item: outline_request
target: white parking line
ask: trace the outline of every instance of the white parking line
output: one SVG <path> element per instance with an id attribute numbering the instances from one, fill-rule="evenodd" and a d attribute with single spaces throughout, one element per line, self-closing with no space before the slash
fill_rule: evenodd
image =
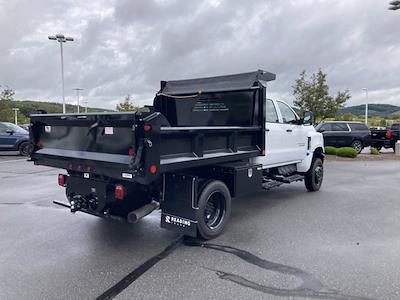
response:
<path id="1" fill-rule="evenodd" d="M 8 160 L 4 161 L 0 161 L 0 164 L 5 163 L 12 162 L 21 161 L 25 161 L 27 160 L 22 158 L 20 159 Z"/>

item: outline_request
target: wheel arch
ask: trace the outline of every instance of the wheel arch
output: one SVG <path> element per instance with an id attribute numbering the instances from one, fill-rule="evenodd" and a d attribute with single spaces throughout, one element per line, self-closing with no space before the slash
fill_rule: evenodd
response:
<path id="1" fill-rule="evenodd" d="M 19 140 L 16 144 L 16 148 L 19 152 L 19 149 L 22 144 L 22 143 L 27 142 L 29 142 L 29 139 L 23 139 Z"/>
<path id="2" fill-rule="evenodd" d="M 313 158 L 320 158 L 323 162 L 325 157 L 324 151 L 322 147 L 317 147 L 314 151 Z"/>

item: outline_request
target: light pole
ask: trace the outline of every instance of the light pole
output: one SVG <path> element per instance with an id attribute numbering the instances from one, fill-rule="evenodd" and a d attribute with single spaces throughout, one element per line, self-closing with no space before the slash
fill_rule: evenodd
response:
<path id="1" fill-rule="evenodd" d="M 62 88 L 63 108 L 63 114 L 67 113 L 66 112 L 65 102 L 64 87 L 64 72 L 63 53 L 63 43 L 66 43 L 67 41 L 71 41 L 75 40 L 71 37 L 66 37 L 62 34 L 57 34 L 54 36 L 48 36 L 48 39 L 53 40 L 55 40 L 60 43 L 61 63 L 61 72 L 62 84 Z"/>
<path id="2" fill-rule="evenodd" d="M 87 100 L 83 102 L 85 105 L 85 113 L 87 113 L 88 107 L 88 101 Z"/>
<path id="3" fill-rule="evenodd" d="M 75 90 L 77 94 L 77 103 L 78 109 L 77 107 L 77 112 L 80 113 L 80 109 L 79 104 L 80 106 L 79 102 L 80 98 L 79 100 L 79 92 L 84 90 L 85 89 L 77 88 L 72 89 Z"/>
<path id="4" fill-rule="evenodd" d="M 19 109 L 20 108 L 12 108 L 12 110 L 14 110 L 15 121 L 15 125 L 18 125 L 18 114 L 17 116 Z"/>
<path id="5" fill-rule="evenodd" d="M 365 91 L 366 95 L 365 113 L 365 124 L 368 125 L 368 101 L 369 103 L 368 94 L 368 89 L 366 88 L 361 89 L 364 91 Z"/>

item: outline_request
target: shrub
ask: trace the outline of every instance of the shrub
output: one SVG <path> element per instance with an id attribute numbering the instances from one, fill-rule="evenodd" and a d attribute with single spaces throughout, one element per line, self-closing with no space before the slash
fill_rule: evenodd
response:
<path id="1" fill-rule="evenodd" d="M 350 147 L 342 147 L 338 149 L 337 150 L 336 155 L 342 157 L 348 157 L 353 158 L 357 157 L 357 152 L 354 148 Z"/>
<path id="2" fill-rule="evenodd" d="M 326 146 L 325 149 L 325 154 L 330 155 L 336 155 L 337 151 L 337 148 L 330 146 Z"/>
<path id="3" fill-rule="evenodd" d="M 378 149 L 377 149 L 373 147 L 371 147 L 370 150 L 371 155 L 379 155 L 380 154 Z"/>

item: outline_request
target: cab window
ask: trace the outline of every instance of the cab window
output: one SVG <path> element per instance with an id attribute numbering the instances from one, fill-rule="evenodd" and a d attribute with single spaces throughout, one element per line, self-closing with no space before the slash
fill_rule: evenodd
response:
<path id="1" fill-rule="evenodd" d="M 266 99 L 265 105 L 265 109 L 266 113 L 265 116 L 266 122 L 273 123 L 278 123 L 279 121 L 275 106 L 272 100 L 268 99 Z"/>
<path id="2" fill-rule="evenodd" d="M 282 102 L 278 101 L 278 106 L 281 112 L 282 118 L 283 123 L 296 124 L 298 120 L 297 116 L 296 115 L 290 107 L 286 104 Z"/>

